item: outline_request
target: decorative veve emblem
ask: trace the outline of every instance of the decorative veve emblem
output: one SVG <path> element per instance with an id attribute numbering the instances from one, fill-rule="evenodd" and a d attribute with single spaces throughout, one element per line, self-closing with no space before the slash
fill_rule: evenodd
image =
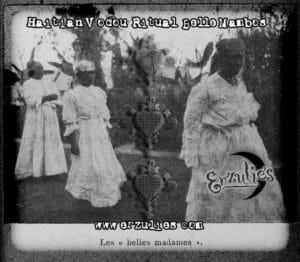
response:
<path id="1" fill-rule="evenodd" d="M 130 172 L 128 175 L 129 179 L 127 183 L 124 188 L 128 191 L 133 190 L 137 194 L 139 203 L 142 204 L 143 208 L 141 212 L 147 220 L 153 218 L 154 214 L 154 208 L 157 204 L 157 200 L 163 189 L 166 189 L 166 191 L 174 191 L 177 187 L 177 183 L 170 180 L 170 176 L 168 173 L 162 174 L 160 172 L 160 167 L 156 165 L 155 161 L 152 158 L 146 165 L 142 165 L 138 168 L 137 172 Z"/>
<path id="2" fill-rule="evenodd" d="M 159 98 L 161 79 L 158 73 L 166 51 L 157 48 L 153 36 L 142 37 L 142 39 L 133 39 L 134 47 L 129 50 L 139 80 L 142 80 L 139 88 L 148 99 L 146 102 L 139 102 L 137 108 L 130 108 L 121 119 L 121 126 L 131 128 L 133 134 L 135 138 L 135 146 L 144 153 L 144 157 L 148 160 L 147 164 L 138 166 L 136 173 L 133 171 L 128 174 L 129 179 L 122 189 L 130 188 L 138 199 L 138 203 L 142 206 L 142 213 L 147 220 L 153 218 L 154 208 L 157 204 L 157 199 L 163 189 L 171 190 L 175 190 L 177 186 L 176 182 L 170 180 L 170 174 L 160 174 L 159 167 L 155 166 L 155 162 L 151 157 L 150 153 L 158 142 L 159 135 L 163 127 L 174 128 L 177 124 L 176 118 L 172 117 L 170 111 L 162 104 L 156 102 L 156 98 Z"/>
<path id="3" fill-rule="evenodd" d="M 174 128 L 177 124 L 176 118 L 172 117 L 170 111 L 166 109 L 164 105 L 156 103 L 155 98 L 151 98 L 145 103 L 141 103 L 141 104 L 138 110 L 134 109 L 130 109 L 126 115 L 121 120 L 122 125 L 128 127 L 130 126 L 136 130 L 139 134 L 138 136 L 144 146 L 142 149 L 147 154 L 149 150 L 153 149 L 153 147 L 158 141 L 159 132 L 164 125 L 169 128 Z"/>
<path id="4" fill-rule="evenodd" d="M 154 112 L 148 111 L 141 111 L 137 113 L 136 118 L 137 125 L 143 133 L 147 136 L 152 136 L 160 130 L 164 123 L 164 120 L 163 115 L 161 112 L 157 111 L 152 111 Z"/>

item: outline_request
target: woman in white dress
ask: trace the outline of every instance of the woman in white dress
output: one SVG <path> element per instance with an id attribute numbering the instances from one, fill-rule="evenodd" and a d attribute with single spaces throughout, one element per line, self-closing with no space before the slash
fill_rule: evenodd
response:
<path id="1" fill-rule="evenodd" d="M 59 94 L 55 86 L 52 82 L 43 79 L 43 66 L 38 62 L 34 62 L 29 73 L 31 76 L 24 84 L 22 88 L 25 102 L 26 102 L 26 110 L 25 121 L 20 148 L 15 169 L 15 173 L 17 180 L 31 176 L 36 177 L 55 175 L 68 172 L 67 171 L 66 161 L 63 146 L 60 135 L 59 126 L 56 110 L 56 106 L 61 104 Z"/>
<path id="2" fill-rule="evenodd" d="M 83 60 L 78 63 L 76 67 L 76 74 L 78 81 L 73 90 L 68 91 L 63 98 L 64 107 L 63 108 L 63 118 L 66 125 L 65 136 L 70 136 L 71 148 L 71 160 L 72 162 L 68 177 L 66 188 L 75 198 L 89 200 L 94 207 L 106 207 L 115 205 L 121 197 L 120 187 L 126 179 L 125 173 L 114 152 L 107 129 L 109 126 L 110 113 L 106 104 L 107 100 L 106 93 L 99 87 L 93 86 L 95 65 L 89 61 Z"/>
<path id="3" fill-rule="evenodd" d="M 242 176 L 236 175 L 235 179 L 229 180 L 230 173 L 245 174 L 245 165 L 242 157 L 230 155 L 239 152 L 246 152 L 253 153 L 261 159 L 266 167 L 273 167 L 254 122 L 258 116 L 259 105 L 251 93 L 247 92 L 244 82 L 238 80 L 237 77 L 242 68 L 245 48 L 244 43 L 237 39 L 222 39 L 216 45 L 217 51 L 213 58 L 211 75 L 193 88 L 188 98 L 184 121 L 183 144 L 181 155 L 188 167 L 192 167 L 192 176 L 186 200 L 187 201 L 186 220 L 202 220 L 208 222 L 280 222 L 284 216 L 284 209 L 282 195 L 279 183 L 274 175 L 272 181 L 267 181 L 262 191 L 254 197 L 247 199 L 257 187 L 247 187 L 247 180 L 239 181 L 242 183 L 237 183 L 238 179 L 242 180 Z M 228 175 L 227 179 L 223 178 Z"/>

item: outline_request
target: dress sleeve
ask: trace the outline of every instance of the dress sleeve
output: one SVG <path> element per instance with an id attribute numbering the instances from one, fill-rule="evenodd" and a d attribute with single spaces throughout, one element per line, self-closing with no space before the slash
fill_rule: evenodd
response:
<path id="1" fill-rule="evenodd" d="M 208 94 L 205 85 L 199 84 L 193 88 L 188 98 L 186 109 L 184 116 L 184 129 L 182 139 L 182 147 L 181 151 L 180 158 L 184 159 L 187 166 L 199 166 L 198 151 L 199 149 L 200 133 L 202 117 L 204 113 L 207 109 L 210 103 Z"/>
<path id="2" fill-rule="evenodd" d="M 18 106 L 22 106 L 23 104 L 22 99 L 23 101 L 24 96 L 23 91 L 23 86 L 18 82 L 17 82 L 12 86 L 11 95 L 11 103 Z"/>
<path id="3" fill-rule="evenodd" d="M 243 107 L 247 121 L 254 121 L 256 120 L 258 116 L 258 112 L 260 108 L 260 104 L 257 102 L 252 93 L 247 93 L 247 94 L 245 97 L 244 107 Z"/>
<path id="4" fill-rule="evenodd" d="M 109 125 L 110 116 L 110 112 L 109 109 L 107 105 L 107 96 L 106 92 L 105 92 L 99 88 L 98 89 L 100 90 L 98 90 L 101 94 L 100 108 L 100 112 L 101 116 L 107 124 L 109 127 L 110 123 Z"/>
<path id="5" fill-rule="evenodd" d="M 51 88 L 52 91 L 53 89 L 53 94 L 56 94 L 58 96 L 57 100 L 53 100 L 52 103 L 56 105 L 60 105 L 61 107 L 62 103 L 62 99 L 59 91 L 58 90 L 56 85 L 54 84 L 56 83 L 50 82 Z"/>
<path id="6" fill-rule="evenodd" d="M 212 85 L 210 89 L 209 88 L 210 105 L 203 116 L 202 121 L 203 126 L 208 126 L 214 128 L 218 130 L 226 130 L 230 127 L 243 124 L 244 118 L 245 118 L 243 109 L 244 107 L 243 96 L 239 96 L 235 95 L 234 91 L 230 92 L 229 90 L 222 90 L 217 84 L 216 86 Z"/>
<path id="7" fill-rule="evenodd" d="M 186 111 L 184 117 L 183 148 L 182 146 L 181 157 L 185 160 L 185 164 L 189 167 L 197 167 L 202 166 L 219 167 L 224 159 L 227 151 L 230 139 L 230 133 L 223 127 L 232 124 L 232 119 L 228 119 L 226 116 L 231 112 L 236 110 L 229 106 L 227 107 L 226 103 L 221 103 L 224 97 L 220 96 L 220 90 L 214 81 L 207 81 L 194 88 L 189 96 Z"/>
<path id="8" fill-rule="evenodd" d="M 76 100 L 75 96 L 72 93 L 72 91 L 67 91 L 63 97 L 63 120 L 66 126 L 66 130 L 65 131 L 64 136 L 68 136 L 69 135 L 73 132 L 78 129 L 78 125 L 77 124 L 78 120 L 77 117 Z"/>

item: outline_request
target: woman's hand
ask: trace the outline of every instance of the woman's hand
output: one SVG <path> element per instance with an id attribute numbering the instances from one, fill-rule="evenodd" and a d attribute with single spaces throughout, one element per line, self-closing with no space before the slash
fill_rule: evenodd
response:
<path id="1" fill-rule="evenodd" d="M 70 136 L 71 149 L 71 153 L 77 156 L 81 155 L 80 154 L 80 151 L 78 143 L 79 139 L 79 130 L 75 130 Z"/>
<path id="2" fill-rule="evenodd" d="M 244 118 L 243 118 L 240 116 L 236 117 L 235 121 L 236 119 L 236 124 L 239 125 L 243 125 L 244 123 Z"/>
<path id="3" fill-rule="evenodd" d="M 71 153 L 77 156 L 81 155 L 80 154 L 80 152 L 79 147 L 77 142 L 73 142 L 75 143 L 71 143 Z"/>
<path id="4" fill-rule="evenodd" d="M 109 120 L 105 119 L 104 120 L 104 121 L 108 129 L 111 129 L 112 127 L 112 126 Z"/>

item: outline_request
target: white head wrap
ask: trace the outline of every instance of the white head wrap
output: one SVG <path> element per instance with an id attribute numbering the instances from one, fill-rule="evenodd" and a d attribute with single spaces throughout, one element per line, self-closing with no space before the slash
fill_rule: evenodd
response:
<path id="1" fill-rule="evenodd" d="M 79 62 L 75 64 L 75 71 L 77 74 L 80 70 L 81 72 L 88 71 L 95 71 L 95 64 L 93 62 L 86 60 L 83 60 L 79 61 Z"/>

